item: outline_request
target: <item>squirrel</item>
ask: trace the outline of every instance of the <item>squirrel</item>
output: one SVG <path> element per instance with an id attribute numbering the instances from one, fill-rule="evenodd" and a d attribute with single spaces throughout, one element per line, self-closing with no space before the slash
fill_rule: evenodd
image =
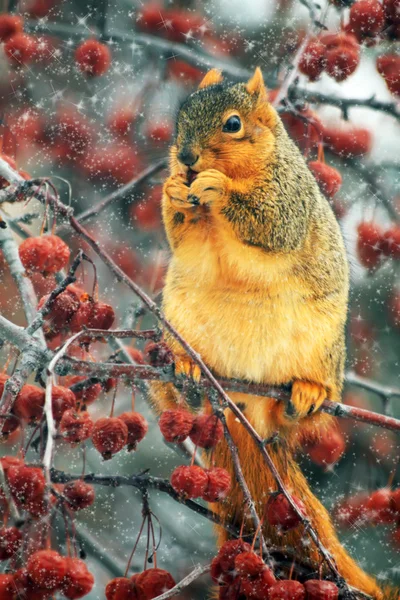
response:
<path id="1" fill-rule="evenodd" d="M 340 402 L 344 371 L 349 279 L 346 253 L 339 226 L 328 202 L 321 192 L 296 145 L 289 137 L 276 111 L 269 102 L 261 71 L 258 67 L 247 83 L 225 82 L 220 71 L 213 69 L 205 75 L 197 90 L 186 99 L 178 112 L 176 141 L 170 152 L 170 175 L 163 186 L 162 215 L 171 254 L 163 296 L 163 309 L 166 317 L 217 376 L 275 385 L 292 382 L 291 401 L 286 404 L 273 399 L 235 392 L 228 394 L 264 439 L 278 431 L 279 442 L 270 446 L 271 456 L 287 488 L 306 504 L 308 516 L 322 543 L 334 558 L 339 572 L 348 584 L 377 599 L 385 597 L 374 578 L 365 573 L 340 544 L 328 512 L 312 492 L 294 457 L 302 441 L 318 436 L 323 429 L 333 424 L 332 417 L 318 410 L 325 398 Z M 277 486 L 253 440 L 230 411 L 226 410 L 227 425 L 238 449 L 242 470 L 259 514 Z M 302 525 L 281 537 L 273 527 L 264 522 L 263 531 L 266 541 L 277 546 L 287 545 L 300 551 L 302 556 L 320 564 L 322 559 L 313 543 L 303 544 L 305 533 Z M 234 482 L 228 500 L 211 505 L 223 521 L 242 526 L 244 500 L 239 484 Z M 171 383 L 153 382 L 150 394 L 157 411 L 176 408 L 182 397 Z M 175 356 L 175 372 L 199 380 L 201 370 L 188 356 L 175 338 L 167 334 L 166 340 Z M 228 444 L 222 439 L 213 453 L 213 465 L 227 469 L 235 480 Z M 227 531 L 218 527 L 219 545 L 228 539 Z"/>

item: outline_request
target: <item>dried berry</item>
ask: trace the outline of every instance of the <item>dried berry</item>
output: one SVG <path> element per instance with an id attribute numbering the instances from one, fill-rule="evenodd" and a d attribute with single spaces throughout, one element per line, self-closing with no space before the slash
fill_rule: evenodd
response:
<path id="1" fill-rule="evenodd" d="M 282 492 L 271 496 L 266 505 L 265 510 L 265 518 L 270 525 L 278 527 L 281 531 L 285 532 L 296 527 L 301 523 L 301 519 L 289 502 L 289 501 Z M 292 496 L 292 500 L 304 517 L 306 515 L 306 508 L 302 501 L 294 496 Z"/>
<path id="2" fill-rule="evenodd" d="M 175 581 L 169 572 L 158 568 L 151 568 L 153 569 L 148 569 L 139 574 L 135 581 L 135 585 L 138 591 L 138 596 L 144 600 L 151 600 L 176 586 Z"/>
<path id="3" fill-rule="evenodd" d="M 171 442 L 180 443 L 184 441 L 192 430 L 194 419 L 193 414 L 186 410 L 182 409 L 176 409 L 174 410 L 167 410 L 163 412 L 160 418 L 159 423 L 160 430 L 166 441 Z"/>
<path id="4" fill-rule="evenodd" d="M 376 35 L 382 30 L 384 24 L 385 18 L 383 9 L 380 3 L 376 0 L 359 0 L 351 6 L 349 16 L 349 30 L 355 34 L 359 40 Z"/>
<path id="5" fill-rule="evenodd" d="M 60 588 L 67 571 L 66 561 L 58 552 L 50 550 L 40 550 L 29 557 L 27 564 L 27 571 L 29 576 L 36 585 L 42 588 L 51 590 L 55 590 Z"/>
<path id="6" fill-rule="evenodd" d="M 91 417 L 88 412 L 78 412 L 74 409 L 69 409 L 64 412 L 61 419 L 59 427 L 64 439 L 71 443 L 79 443 L 91 437 L 93 430 L 94 424 Z"/>
<path id="7" fill-rule="evenodd" d="M 70 600 L 75 600 L 81 598 L 86 595 L 92 590 L 94 583 L 94 577 L 88 570 L 85 562 L 77 558 L 66 557 L 65 559 L 66 567 L 66 573 L 62 582 L 62 592 L 64 596 Z"/>
<path id="8" fill-rule="evenodd" d="M 14 556 L 17 553 L 21 546 L 22 539 L 22 535 L 19 529 L 15 527 L 2 527 L 0 530 L 0 560 L 7 560 Z"/>
<path id="9" fill-rule="evenodd" d="M 66 410 L 72 409 L 76 409 L 76 398 L 74 394 L 71 390 L 66 387 L 62 386 L 52 386 L 52 407 L 53 417 L 55 421 L 59 422 Z"/>
<path id="10" fill-rule="evenodd" d="M 329 581 L 315 580 L 309 580 L 305 582 L 304 587 L 305 587 L 307 600 L 337 600 L 339 596 L 339 591 L 337 587 L 334 583 Z"/>
<path id="11" fill-rule="evenodd" d="M 140 413 L 136 412 L 128 412 L 121 414 L 118 418 L 122 420 L 126 425 L 128 429 L 128 438 L 127 443 L 129 451 L 135 450 L 137 445 L 145 436 L 148 430 L 148 424 L 146 420 Z"/>
<path id="12" fill-rule="evenodd" d="M 161 341 L 162 342 L 148 342 L 145 347 L 145 358 L 152 366 L 156 367 L 160 367 L 168 365 L 173 364 L 174 360 L 174 356 L 172 352 L 166 343 Z"/>
<path id="13" fill-rule="evenodd" d="M 393 496 L 391 490 L 388 488 L 383 488 L 373 493 L 372 493 L 366 503 L 366 509 L 369 520 L 375 524 L 390 523 L 395 522 L 397 518 L 397 514 L 395 509 L 395 505 L 393 501 Z"/>
<path id="14" fill-rule="evenodd" d="M 235 566 L 235 562 L 236 556 L 242 553 L 247 552 L 251 552 L 251 545 L 241 539 L 237 539 L 235 540 L 230 540 L 224 543 L 219 550 L 218 555 L 218 560 L 219 558 L 221 568 L 224 573 L 234 570 Z"/>
<path id="15" fill-rule="evenodd" d="M 13 406 L 13 413 L 18 417 L 31 423 L 37 423 L 43 417 L 43 409 L 45 401 L 45 391 L 33 385 L 27 384 L 23 386 L 16 399 Z"/>
<path id="16" fill-rule="evenodd" d="M 223 426 L 217 416 L 213 415 L 198 415 L 195 419 L 190 434 L 190 438 L 194 444 L 202 448 L 208 449 L 216 446 L 223 436 Z"/>
<path id="17" fill-rule="evenodd" d="M 72 289 L 67 289 L 56 297 L 51 307 L 50 313 L 47 314 L 45 318 L 45 331 L 46 335 L 52 337 L 67 327 L 74 314 L 79 309 L 80 303 L 79 298 Z M 46 295 L 39 300 L 38 309 L 41 309 L 50 296 Z"/>
<path id="18" fill-rule="evenodd" d="M 321 431 L 318 439 L 309 444 L 306 444 L 305 449 L 313 462 L 321 466 L 327 466 L 335 464 L 343 455 L 345 451 L 346 445 L 343 435 L 337 427 L 331 427 Z"/>
<path id="19" fill-rule="evenodd" d="M 23 21 L 21 16 L 9 14 L 10 13 L 4 13 L 0 15 L 0 42 L 5 42 L 6 41 L 18 33 L 22 33 L 23 29 Z"/>
<path id="20" fill-rule="evenodd" d="M 210 575 L 214 582 L 219 585 L 228 585 L 232 583 L 235 578 L 233 572 L 223 571 L 221 565 L 221 561 L 219 555 L 213 558 L 211 564 Z"/>
<path id="21" fill-rule="evenodd" d="M 372 269 L 376 267 L 381 263 L 382 257 L 382 249 L 383 231 L 380 226 L 372 222 L 363 222 L 358 225 L 357 252 L 359 260 L 363 266 L 369 269 Z"/>
<path id="22" fill-rule="evenodd" d="M 326 73 L 338 82 L 342 82 L 355 72 L 360 62 L 360 57 L 359 48 L 356 49 L 344 46 L 338 46 L 340 47 L 330 49 L 326 53 Z"/>
<path id="23" fill-rule="evenodd" d="M 206 470 L 208 480 L 206 488 L 202 496 L 203 499 L 209 502 L 217 502 L 222 500 L 227 497 L 231 487 L 231 476 L 225 469 L 216 467 Z"/>
<path id="24" fill-rule="evenodd" d="M 78 46 L 75 53 L 75 60 L 80 70 L 85 74 L 91 76 L 99 76 L 107 72 L 111 64 L 111 53 L 109 47 L 95 39 L 88 39 Z"/>
<path id="25" fill-rule="evenodd" d="M 244 578 L 255 577 L 259 576 L 266 566 L 264 562 L 260 556 L 254 552 L 244 552 L 237 555 L 235 559 L 235 570 L 240 578 Z"/>
<path id="26" fill-rule="evenodd" d="M 123 577 L 119 577 L 110 581 L 107 585 L 105 591 L 105 595 L 107 600 L 139 600 L 137 594 L 136 594 L 134 585 L 130 578 Z"/>
<path id="27" fill-rule="evenodd" d="M 381 243 L 381 248 L 384 255 L 400 261 L 400 225 L 394 225 L 384 233 Z"/>
<path id="28" fill-rule="evenodd" d="M 128 429 L 125 423 L 121 419 L 114 417 L 105 417 L 99 419 L 94 425 L 92 437 L 93 444 L 97 450 L 101 453 L 104 460 L 111 459 L 112 455 L 120 451 L 126 445 L 128 438 Z"/>
<path id="29" fill-rule="evenodd" d="M 257 577 L 253 578 L 241 579 L 241 589 L 246 595 L 249 599 L 254 600 L 263 600 L 268 597 L 268 593 L 270 588 L 276 583 L 275 577 L 272 571 L 266 566 Z"/>
<path id="30" fill-rule="evenodd" d="M 338 170 L 320 161 L 311 161 L 308 165 L 322 191 L 328 198 L 332 198 L 337 193 L 341 186 L 342 182 L 342 177 Z"/>
<path id="31" fill-rule="evenodd" d="M 326 63 L 325 53 L 326 49 L 325 45 L 317 38 L 312 38 L 307 44 L 300 59 L 298 67 L 301 73 L 302 73 L 308 77 L 310 81 L 317 81 L 324 70 Z"/>
<path id="32" fill-rule="evenodd" d="M 283 580 L 276 583 L 271 587 L 269 591 L 268 600 L 304 600 L 306 597 L 306 592 L 304 586 L 300 582 L 292 580 Z"/>
<path id="33" fill-rule="evenodd" d="M 39 496 L 43 495 L 45 488 L 45 478 L 43 472 L 40 468 L 32 467 L 28 467 L 24 465 L 16 465 L 9 468 L 7 472 L 8 484 L 13 497 L 22 505 L 24 505 L 32 501 Z"/>
<path id="34" fill-rule="evenodd" d="M 0 574 L 0 600 L 14 600 L 15 596 L 15 584 L 13 575 L 7 574 Z"/>
<path id="35" fill-rule="evenodd" d="M 205 470 L 198 466 L 178 466 L 173 472 L 170 480 L 172 486 L 177 493 L 184 495 L 189 498 L 193 498 L 202 497 L 206 489 L 208 482 L 208 477 Z"/>
<path id="36" fill-rule="evenodd" d="M 19 253 L 22 264 L 28 273 L 38 271 L 45 275 L 58 272 L 68 264 L 70 254 L 70 250 L 63 240 L 57 236 L 53 235 L 27 238 L 19 245 Z"/>
<path id="37" fill-rule="evenodd" d="M 68 506 L 74 511 L 82 510 L 92 505 L 95 499 L 95 491 L 93 486 L 81 480 L 68 483 L 64 488 L 63 494 L 67 501 Z"/>
<path id="38" fill-rule="evenodd" d="M 33 60 L 36 49 L 36 37 L 20 32 L 14 35 L 7 40 L 4 46 L 5 53 L 10 62 L 15 66 L 27 65 Z"/>

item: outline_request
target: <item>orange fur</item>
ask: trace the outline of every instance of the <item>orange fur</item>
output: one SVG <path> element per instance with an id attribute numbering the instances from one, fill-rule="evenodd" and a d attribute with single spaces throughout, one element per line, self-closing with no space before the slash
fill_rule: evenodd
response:
<path id="1" fill-rule="evenodd" d="M 344 328 L 347 310 L 348 276 L 344 248 L 339 229 L 327 202 L 321 195 L 300 154 L 288 137 L 276 112 L 269 102 L 259 68 L 248 83 L 228 87 L 214 72 L 205 77 L 200 90 L 191 96 L 179 115 L 176 145 L 171 150 L 171 174 L 165 183 L 162 209 L 165 228 L 172 252 L 164 293 L 164 310 L 167 317 L 213 371 L 220 376 L 273 384 L 293 382 L 292 402 L 295 415 L 288 415 L 283 404 L 272 399 L 232 393 L 230 398 L 243 404 L 246 415 L 261 436 L 266 438 L 278 429 L 281 442 L 272 452 L 276 465 L 287 486 L 306 503 L 310 518 L 322 541 L 335 558 L 340 572 L 349 582 L 377 599 L 383 597 L 375 581 L 361 570 L 340 545 L 327 511 L 312 493 L 292 456 L 302 439 L 316 435 L 333 420 L 326 415 L 315 414 L 325 396 L 340 402 L 344 360 Z M 275 483 L 254 443 L 231 413 L 227 412 L 228 425 L 238 448 L 243 471 L 260 513 L 269 493 L 276 490 Z M 304 544 L 302 527 L 281 538 L 266 524 L 264 533 L 272 543 L 293 545 L 304 555 L 318 561 L 318 553 L 312 544 Z M 243 517 L 243 497 L 236 482 L 228 502 L 212 506 L 225 519 L 240 525 Z M 171 384 L 152 384 L 152 397 L 159 411 L 175 406 L 179 396 Z M 198 378 L 199 374 L 174 338 L 168 336 L 168 341 L 176 356 L 177 371 Z M 189 146 L 198 157 L 191 169 L 197 175 L 188 185 L 188 168 L 177 160 L 182 145 Z M 215 463 L 234 473 L 227 446 L 222 441 L 214 455 Z M 240 130 L 227 134 L 222 126 L 232 113 L 240 118 Z M 220 531 L 220 541 L 225 540 L 225 533 Z"/>

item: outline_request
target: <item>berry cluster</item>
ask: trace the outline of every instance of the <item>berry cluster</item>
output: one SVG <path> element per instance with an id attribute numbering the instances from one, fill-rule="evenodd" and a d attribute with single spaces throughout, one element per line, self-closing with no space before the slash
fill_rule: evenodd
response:
<path id="1" fill-rule="evenodd" d="M 335 34 L 329 33 L 325 33 L 309 41 L 299 62 L 299 70 L 312 81 L 316 81 L 324 71 L 331 77 L 337 81 L 340 82 L 348 78 L 356 69 L 360 60 L 360 49 L 359 44 L 355 36 L 344 32 Z"/>
<path id="2" fill-rule="evenodd" d="M 134 412 L 126 412 L 117 417 L 105 417 L 98 419 L 94 425 L 92 432 L 92 441 L 94 446 L 102 456 L 104 460 L 110 460 L 114 454 L 119 452 L 127 445 L 128 451 L 135 450 L 137 445 L 145 436 L 148 430 L 148 424 L 146 420 L 140 413 Z"/>
<path id="3" fill-rule="evenodd" d="M 153 568 L 134 575 L 130 578 L 126 577 L 119 577 L 112 580 L 107 584 L 105 591 L 106 600 L 151 600 L 173 588 L 176 584 L 173 578 L 169 572 L 165 570 L 157 568 Z"/>
<path id="4" fill-rule="evenodd" d="M 51 339 L 60 334 L 70 332 L 75 333 L 81 331 L 84 327 L 90 329 L 109 329 L 112 325 L 115 319 L 114 309 L 110 305 L 100 301 L 96 301 L 82 289 L 75 285 L 69 285 L 64 292 L 58 295 L 52 305 L 49 314 L 45 317 L 44 329 L 46 336 Z M 41 298 L 38 306 L 38 310 L 42 308 L 48 298 L 48 295 Z M 84 344 L 88 344 L 91 339 L 86 338 L 79 340 Z"/>
<path id="5" fill-rule="evenodd" d="M 94 582 L 93 575 L 89 572 L 84 561 L 71 557 L 64 557 L 54 550 L 39 550 L 30 556 L 25 566 L 10 574 L 0 574 L 0 597 L 4 600 L 13 600 L 20 597 L 41 600 L 53 597 L 57 592 L 61 592 L 66 599 L 73 600 L 82 598 L 91 592 Z"/>
<path id="6" fill-rule="evenodd" d="M 196 416 L 184 409 L 165 410 L 162 414 L 159 421 L 159 427 L 166 441 L 176 443 L 182 442 L 189 436 L 192 441 L 195 445 L 205 449 L 209 449 L 216 446 L 223 436 L 223 427 L 220 421 L 215 415 L 201 414 Z"/>
<path id="7" fill-rule="evenodd" d="M 366 221 L 359 224 L 358 228 L 357 249 L 358 257 L 361 264 L 368 269 L 376 269 L 382 263 L 385 258 L 391 258 L 395 260 L 400 260 L 400 227 L 396 224 L 385 230 L 376 223 L 371 221 Z"/>
<path id="8" fill-rule="evenodd" d="M 45 236 L 27 238 L 19 245 L 19 255 L 22 263 L 27 273 L 40 272 L 45 276 L 56 273 L 67 266 L 70 256 L 70 249 L 61 238 L 55 235 L 43 235 Z"/>
<path id="9" fill-rule="evenodd" d="M 201 498 L 209 502 L 216 502 L 224 500 L 227 496 L 231 487 L 231 478 L 229 474 L 225 469 L 216 467 L 217 468 L 204 469 L 198 466 L 178 466 L 173 472 L 170 479 L 171 485 L 177 493 L 187 498 Z"/>

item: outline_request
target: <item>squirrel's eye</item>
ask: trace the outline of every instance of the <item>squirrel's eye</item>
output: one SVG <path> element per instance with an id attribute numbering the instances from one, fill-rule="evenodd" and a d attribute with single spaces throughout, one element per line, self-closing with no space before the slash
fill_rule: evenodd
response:
<path id="1" fill-rule="evenodd" d="M 240 116 L 234 115 L 228 118 L 228 119 L 223 126 L 223 132 L 231 133 L 235 133 L 239 131 L 241 128 L 241 121 L 239 117 Z"/>

